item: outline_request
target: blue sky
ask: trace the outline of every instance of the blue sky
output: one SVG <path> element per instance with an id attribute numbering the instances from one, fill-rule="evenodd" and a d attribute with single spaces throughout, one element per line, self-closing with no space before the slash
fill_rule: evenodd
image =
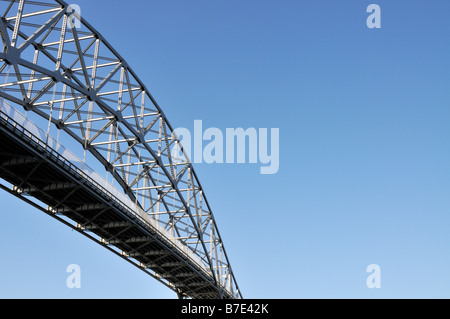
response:
<path id="1" fill-rule="evenodd" d="M 259 175 L 259 165 L 244 164 L 194 165 L 213 210 L 239 285 L 245 298 L 450 298 L 450 292 L 450 213 L 449 145 L 450 61 L 449 21 L 450 1 L 352 0 L 343 1 L 321 0 L 137 1 L 77 0 L 83 15 L 124 57 L 153 94 L 174 127 L 193 127 L 194 120 L 202 120 L 205 127 L 230 128 L 280 128 L 280 171 L 274 175 Z M 2 215 L 0 279 L 0 298 L 176 298 L 173 292 L 114 255 L 2 191 Z M 381 268 L 381 289 L 369 289 L 366 285 L 366 266 L 377 263 Z M 382 29 L 368 29 L 366 7 L 374 2 L 381 7 Z M 68 264 L 79 264 L 82 272 L 82 289 L 66 288 Z"/>

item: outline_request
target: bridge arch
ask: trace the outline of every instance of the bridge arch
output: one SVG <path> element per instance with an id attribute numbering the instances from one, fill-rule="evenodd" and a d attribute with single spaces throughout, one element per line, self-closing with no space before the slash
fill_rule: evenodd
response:
<path id="1" fill-rule="evenodd" d="M 144 214 L 164 232 L 169 234 L 174 245 L 188 251 L 214 283 L 221 297 L 242 297 L 233 272 L 212 211 L 196 173 L 166 116 L 149 91 L 125 60 L 77 11 L 61 0 L 32 1 L 26 0 L 10 0 L 0 4 L 0 32 L 3 48 L 0 54 L 0 98 L 12 104 L 22 106 L 27 113 L 36 115 L 68 135 L 100 163 L 106 176 L 111 176 L 111 183 L 122 191 L 140 212 Z M 170 284 L 171 280 L 166 278 L 169 287 L 183 294 L 182 288 Z M 151 276 L 161 279 L 165 275 L 154 271 Z M 13 111 L 8 107 L 3 107 L 10 116 Z M 181 152 L 172 153 L 178 148 Z"/>

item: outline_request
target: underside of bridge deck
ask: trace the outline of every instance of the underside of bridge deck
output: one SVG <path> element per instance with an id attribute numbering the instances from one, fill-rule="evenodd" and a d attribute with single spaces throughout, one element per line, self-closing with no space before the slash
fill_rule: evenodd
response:
<path id="1" fill-rule="evenodd" d="M 0 118 L 0 178 L 8 183 L 9 187 L 2 185 L 3 189 L 31 203 L 46 213 L 101 244 L 165 284 L 181 296 L 196 298 L 230 298 L 226 291 L 218 288 L 211 276 L 197 264 L 192 261 L 146 223 L 124 207 L 110 194 L 94 181 L 84 176 L 83 172 L 72 165 L 56 152 L 40 142 L 22 127 Z"/>

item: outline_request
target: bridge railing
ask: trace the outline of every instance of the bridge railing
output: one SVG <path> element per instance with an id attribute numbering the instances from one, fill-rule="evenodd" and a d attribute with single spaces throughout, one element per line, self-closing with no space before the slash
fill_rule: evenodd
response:
<path id="1" fill-rule="evenodd" d="M 169 243 L 173 244 L 182 255 L 202 269 L 205 275 L 210 278 L 212 277 L 209 266 L 204 264 L 199 257 L 194 254 L 188 247 L 175 238 L 153 218 L 147 214 L 127 196 L 104 178 L 82 160 L 66 148 L 46 132 L 45 132 L 25 116 L 10 105 L 4 100 L 0 98 L 0 117 L 5 120 L 16 128 L 20 130 L 35 142 L 70 167 L 75 170 L 83 176 L 98 189 L 113 200 L 130 214 L 138 219 Z M 227 286 L 221 287 L 226 290 L 230 295 L 235 295 Z"/>

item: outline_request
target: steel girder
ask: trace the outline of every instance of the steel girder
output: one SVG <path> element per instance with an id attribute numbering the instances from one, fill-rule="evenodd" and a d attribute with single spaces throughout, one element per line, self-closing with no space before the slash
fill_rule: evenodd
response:
<path id="1" fill-rule="evenodd" d="M 237 297 L 242 298 L 210 206 L 193 167 L 165 115 L 153 97 L 128 64 L 104 38 L 68 4 L 60 0 L 35 1 L 23 0 L 1 0 L 0 5 L 0 33 L 4 49 L 0 54 L 0 97 L 22 106 L 28 111 L 38 115 L 66 133 L 101 163 L 105 174 L 110 174 L 126 195 L 173 235 L 172 239 L 187 247 L 200 261 L 214 279 L 217 286 L 232 292 Z"/>

